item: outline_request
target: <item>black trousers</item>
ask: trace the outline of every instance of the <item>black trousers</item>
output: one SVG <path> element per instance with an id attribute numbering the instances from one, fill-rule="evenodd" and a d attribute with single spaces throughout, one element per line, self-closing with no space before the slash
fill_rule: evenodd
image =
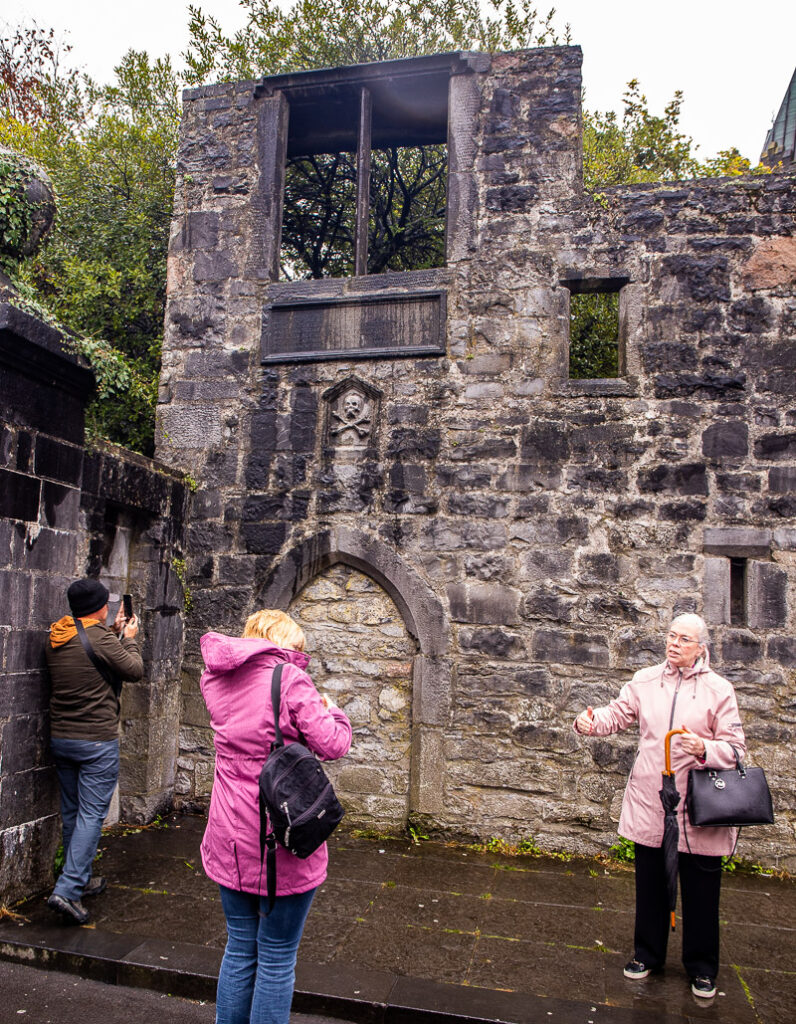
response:
<path id="1" fill-rule="evenodd" d="M 719 904 L 721 877 L 721 857 L 684 853 L 679 855 L 679 879 L 682 905 L 683 963 L 689 976 L 707 976 L 715 980 L 718 973 L 719 959 Z M 663 850 L 635 843 L 636 910 L 635 927 L 635 958 L 653 969 L 665 964 L 670 925 L 670 918 L 666 890 Z"/>

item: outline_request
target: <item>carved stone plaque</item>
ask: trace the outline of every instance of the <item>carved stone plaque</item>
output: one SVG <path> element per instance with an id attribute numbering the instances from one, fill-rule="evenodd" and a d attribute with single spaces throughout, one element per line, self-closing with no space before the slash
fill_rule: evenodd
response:
<path id="1" fill-rule="evenodd" d="M 366 448 L 374 442 L 380 394 L 376 389 L 355 377 L 349 377 L 337 384 L 324 395 L 327 406 L 327 416 L 326 439 L 327 447 L 338 450 Z"/>
<path id="2" fill-rule="evenodd" d="M 308 361 L 371 357 L 398 357 L 445 354 L 445 292 L 431 292 L 415 292 L 399 295 L 275 303 L 265 309 L 262 339 L 263 362 Z"/>

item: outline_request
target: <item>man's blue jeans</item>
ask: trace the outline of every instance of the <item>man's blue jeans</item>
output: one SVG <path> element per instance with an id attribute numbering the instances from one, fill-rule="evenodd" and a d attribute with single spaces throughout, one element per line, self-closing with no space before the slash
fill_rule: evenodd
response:
<path id="1" fill-rule="evenodd" d="M 119 739 L 104 741 L 89 741 L 52 737 L 51 743 L 61 794 L 61 812 L 63 827 L 64 868 L 55 885 L 54 892 L 68 900 L 79 900 L 90 877 L 103 822 L 107 814 L 119 774 Z"/>
<path id="2" fill-rule="evenodd" d="M 288 1024 L 295 980 L 295 966 L 298 947 L 315 889 L 299 894 L 277 897 L 272 912 L 266 917 L 268 899 L 264 897 L 219 886 L 227 925 L 228 939 L 219 974 L 216 1009 L 216 1024 Z"/>

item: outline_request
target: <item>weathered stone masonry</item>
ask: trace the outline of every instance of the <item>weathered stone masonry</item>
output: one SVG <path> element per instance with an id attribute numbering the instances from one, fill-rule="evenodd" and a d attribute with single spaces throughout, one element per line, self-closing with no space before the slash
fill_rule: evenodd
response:
<path id="1" fill-rule="evenodd" d="M 179 553 L 188 492 L 181 478 L 166 467 L 112 445 L 84 445 L 84 408 L 94 386 L 93 374 L 67 347 L 58 331 L 4 301 L 0 305 L 0 394 L 3 400 L 0 427 L 0 904 L 51 885 L 54 851 L 60 840 L 57 782 L 48 749 L 49 687 L 43 658 L 49 624 L 68 612 L 65 589 L 78 575 L 100 575 L 113 593 L 132 592 L 141 619 L 145 675 L 141 683 L 125 683 L 122 700 L 121 758 L 119 798 L 111 813 L 128 821 L 146 821 L 172 805 L 178 724 L 183 592 L 171 562 Z"/>
<path id="2" fill-rule="evenodd" d="M 159 413 L 159 459 L 192 473 L 199 482 L 188 538 L 193 609 L 187 623 L 178 790 L 184 803 L 206 805 L 212 779 L 212 739 L 198 689 L 198 638 L 207 628 L 238 632 L 247 613 L 269 603 L 308 616 L 317 676 L 351 710 L 368 756 L 338 769 L 354 818 L 395 825 L 398 810 L 440 830 L 472 835 L 535 836 L 544 847 L 594 850 L 614 842 L 619 801 L 636 740 L 632 735 L 588 742 L 573 735 L 570 722 L 580 707 L 607 701 L 636 668 L 662 659 L 662 634 L 673 612 L 703 612 L 713 629 L 712 658 L 737 687 L 753 760 L 765 766 L 776 797 L 777 824 L 748 840 L 756 858 L 796 866 L 793 741 L 796 718 L 796 460 L 794 222 L 796 178 L 780 175 L 614 188 L 594 201 L 581 192 L 580 50 L 566 47 L 501 54 L 449 56 L 449 200 L 446 268 L 331 280 L 276 282 L 282 178 L 291 95 L 312 83 L 312 74 L 208 87 L 186 93 L 169 272 L 169 301 Z M 620 288 L 621 377 L 609 380 L 567 379 L 570 292 L 607 286 Z M 411 664 L 412 684 L 381 700 L 381 657 Z M 359 358 L 345 348 L 373 347 L 373 317 L 384 323 L 386 358 Z M 395 623 L 384 623 L 386 599 L 366 597 L 377 584 L 395 604 Z M 373 649 L 387 624 L 396 626 L 394 651 Z M 421 339 L 426 356 L 400 353 L 407 335 Z M 408 758 L 401 760 L 402 721 L 411 732 Z M 355 82 L 362 69 L 341 69 L 339 78 Z M 397 722 L 379 727 L 379 706 Z"/>

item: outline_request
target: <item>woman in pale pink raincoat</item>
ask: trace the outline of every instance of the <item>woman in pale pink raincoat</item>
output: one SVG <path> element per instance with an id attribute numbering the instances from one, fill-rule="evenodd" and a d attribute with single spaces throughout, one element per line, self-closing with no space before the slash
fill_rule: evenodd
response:
<path id="1" fill-rule="evenodd" d="M 638 752 L 624 794 L 618 832 L 635 843 L 636 896 L 635 945 L 634 957 L 623 970 L 626 977 L 639 980 L 663 968 L 666 957 L 669 922 L 662 844 L 664 812 L 659 794 L 665 762 L 664 741 L 667 731 L 684 727 L 688 732 L 672 739 L 672 766 L 684 809 L 688 770 L 699 767 L 729 768 L 735 764 L 734 747 L 742 761 L 746 746 L 733 685 L 710 669 L 707 626 L 698 615 L 685 614 L 674 619 L 667 634 L 665 663 L 637 672 L 608 706 L 584 711 L 574 720 L 577 733 L 602 736 L 625 730 L 638 721 L 640 735 Z M 715 996 L 719 957 L 719 903 L 722 856 L 732 853 L 737 831 L 726 827 L 692 828 L 683 815 L 680 822 L 679 870 L 683 920 L 683 960 L 695 996 L 706 998 Z"/>
<path id="2" fill-rule="evenodd" d="M 200 848 L 206 874 L 218 883 L 227 924 L 228 938 L 219 976 L 216 1010 L 216 1024 L 288 1024 L 293 991 L 297 950 L 314 891 L 325 880 L 328 856 L 325 844 L 303 860 L 277 845 L 277 897 L 272 911 L 267 915 L 266 879 L 260 855 L 258 778 L 275 736 L 271 698 L 271 678 L 276 665 L 283 664 L 279 723 L 286 744 L 299 739 L 322 759 L 336 759 L 346 754 L 351 744 L 352 728 L 343 712 L 319 694 L 307 672 L 304 631 L 283 611 L 263 610 L 248 618 L 242 639 L 211 632 L 200 639 L 206 669 L 201 678 L 201 690 L 210 714 L 216 752 L 216 768 L 207 828 Z"/>

